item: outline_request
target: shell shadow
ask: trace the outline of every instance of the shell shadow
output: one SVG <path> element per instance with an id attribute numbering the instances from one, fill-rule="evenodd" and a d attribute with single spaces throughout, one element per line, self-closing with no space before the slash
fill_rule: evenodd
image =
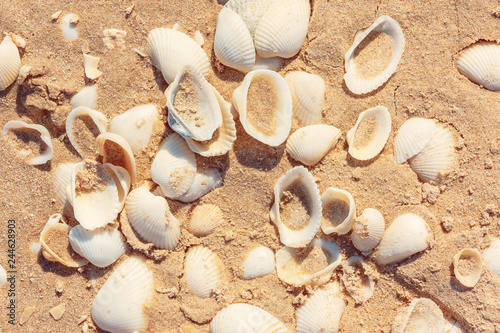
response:
<path id="1" fill-rule="evenodd" d="M 152 69 L 155 80 L 159 90 L 162 92 L 163 92 L 168 88 L 168 84 L 163 77 L 163 75 L 161 71 L 153 65 L 152 64 Z"/>

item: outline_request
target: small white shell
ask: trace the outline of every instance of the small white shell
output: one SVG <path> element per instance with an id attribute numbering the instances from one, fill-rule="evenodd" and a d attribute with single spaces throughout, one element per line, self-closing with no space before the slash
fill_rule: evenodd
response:
<path id="1" fill-rule="evenodd" d="M 310 125 L 322 123 L 322 111 L 325 101 L 325 91 L 326 87 L 323 79 L 318 75 L 306 73 L 307 72 L 294 71 L 286 74 L 285 79 L 286 80 L 291 92 L 293 103 L 293 115 L 298 120 L 301 125 Z"/>
<path id="2" fill-rule="evenodd" d="M 349 154 L 357 160 L 370 160 L 379 154 L 384 147 L 388 139 L 391 129 L 391 121 L 390 114 L 386 107 L 382 106 L 377 106 L 377 107 L 361 112 L 354 127 L 347 132 L 346 139 L 349 146 Z"/>
<path id="3" fill-rule="evenodd" d="M 78 137 L 73 131 L 73 122 L 78 118 L 87 116 L 91 118 L 98 130 L 100 135 L 101 134 L 106 132 L 107 122 L 106 116 L 99 111 L 93 110 L 87 107 L 82 106 L 74 109 L 68 114 L 65 125 L 66 133 L 69 140 L 72 145 L 79 154 L 83 157 L 88 157 L 90 158 L 95 156 L 86 156 L 85 152 L 78 141 Z"/>
<path id="4" fill-rule="evenodd" d="M 441 310 L 435 302 L 427 298 L 417 298 L 412 300 L 409 306 L 404 308 L 399 311 L 391 326 L 391 333 L 404 333 L 408 332 L 423 333 L 442 333 L 444 328 L 445 321 Z"/>
<path id="5" fill-rule="evenodd" d="M 394 144 L 394 152 L 396 163 L 401 164 L 421 152 L 430 141 L 436 128 L 435 120 L 422 118 L 411 118 L 401 125 L 395 137 Z"/>
<path id="6" fill-rule="evenodd" d="M 368 29 L 358 32 L 355 37 L 353 44 L 345 56 L 345 71 L 344 80 L 349 90 L 355 94 L 366 94 L 376 89 L 382 85 L 392 76 L 395 71 L 404 51 L 405 41 L 402 30 L 397 22 L 387 15 L 382 15 Z M 394 48 L 392 52 L 392 59 L 388 66 L 378 75 L 372 79 L 366 80 L 358 76 L 355 63 L 355 52 L 358 47 L 371 32 L 379 32 L 384 33 L 392 37 L 394 44 Z"/>
<path id="7" fill-rule="evenodd" d="M 458 71 L 472 81 L 482 86 L 487 89 L 494 91 L 500 90 L 500 46 L 495 42 L 480 42 L 468 47 L 467 49 L 460 54 L 457 60 L 457 65 Z"/>
<path id="8" fill-rule="evenodd" d="M 219 207 L 215 205 L 211 204 L 202 204 L 195 207 L 191 213 L 188 228 L 189 232 L 198 237 L 206 236 L 214 232 L 217 227 L 221 225 L 224 221 L 224 217 L 223 213 Z"/>
<path id="9" fill-rule="evenodd" d="M 345 266 L 343 264 L 343 271 L 342 280 L 345 287 L 348 292 L 355 300 L 356 304 L 360 304 L 368 300 L 373 294 L 375 283 L 368 273 L 364 262 L 361 257 L 351 257 L 347 259 Z"/>
<path id="10" fill-rule="evenodd" d="M 77 21 L 78 17 L 78 16 L 72 13 L 66 15 L 60 20 L 62 21 L 61 26 L 62 31 L 65 38 L 70 41 L 76 40 L 78 37 L 78 32 L 76 26 L 77 25 L 71 22 L 73 21 Z"/>
<path id="11" fill-rule="evenodd" d="M 472 288 L 476 285 L 480 278 L 482 271 L 482 267 L 483 263 L 481 255 L 476 249 L 471 249 L 467 248 L 463 249 L 456 254 L 453 259 L 454 275 L 461 284 L 468 288 Z M 470 260 L 475 261 L 472 268 L 469 261 L 467 264 L 460 265 L 460 259 L 466 260 Z M 467 271 L 462 274 L 460 266 L 466 265 L 465 270 Z"/>
<path id="12" fill-rule="evenodd" d="M 15 81 L 19 73 L 21 66 L 21 62 L 18 48 L 17 47 L 10 36 L 6 36 L 0 44 L 0 91 L 3 91 Z"/>
<path id="13" fill-rule="evenodd" d="M 117 187 L 120 206 L 119 211 L 121 212 L 125 203 L 126 198 L 131 186 L 131 178 L 129 172 L 125 168 L 118 166 L 113 165 L 109 163 L 102 164 L 108 171 L 113 178 Z"/>
<path id="14" fill-rule="evenodd" d="M 385 230 L 385 221 L 383 215 L 377 210 L 372 208 L 368 208 L 363 211 L 362 215 L 356 218 L 353 227 L 353 231 L 351 234 L 351 240 L 354 246 L 359 250 L 365 253 L 370 251 L 376 247 L 382 238 Z"/>
<path id="15" fill-rule="evenodd" d="M 495 274 L 500 275 L 500 239 L 495 239 L 489 247 L 483 251 L 483 253 L 482 258 L 486 266 L 490 268 L 491 272 Z"/>
<path id="16" fill-rule="evenodd" d="M 312 242 L 308 244 L 306 250 L 286 247 L 281 249 L 276 252 L 276 268 L 279 279 L 288 284 L 296 286 L 309 285 L 321 285 L 327 283 L 330 279 L 336 267 L 341 263 L 342 255 L 339 248 L 336 244 L 325 239 L 315 238 Z"/>
<path id="17" fill-rule="evenodd" d="M 395 219 L 385 232 L 375 255 L 377 263 L 381 265 L 385 265 L 401 261 L 416 253 L 425 250 L 428 246 L 428 242 L 429 234 L 426 221 L 417 215 L 411 213 L 407 213 L 399 216 Z"/>
<path id="18" fill-rule="evenodd" d="M 58 166 L 54 172 L 53 178 L 53 182 L 54 192 L 64 205 L 68 200 L 67 189 L 70 184 L 72 171 L 76 164 L 77 163 L 63 163 Z"/>
<path id="19" fill-rule="evenodd" d="M 241 276 L 244 279 L 251 279 L 264 276 L 273 272 L 275 268 L 275 259 L 274 252 L 270 248 L 261 245 L 248 252 L 245 259 L 242 264 L 243 272 Z"/>
<path id="20" fill-rule="evenodd" d="M 76 107 L 82 106 L 87 107 L 91 109 L 94 109 L 96 105 L 97 95 L 97 84 L 92 84 L 94 85 L 84 87 L 76 94 L 71 98 L 70 103 L 73 108 L 78 108 Z"/>
<path id="21" fill-rule="evenodd" d="M 96 139 L 97 143 L 99 146 L 100 153 L 103 157 L 103 163 L 108 163 L 125 168 L 130 176 L 132 182 L 134 182 L 136 177 L 136 165 L 134 156 L 129 144 L 124 138 L 117 134 L 109 132 L 98 135 Z"/>
<path id="22" fill-rule="evenodd" d="M 153 297 L 154 286 L 153 274 L 146 264 L 146 263 L 137 257 L 130 257 L 114 270 L 96 295 L 91 307 L 91 315 L 97 326 L 103 330 L 113 333 L 125 333 L 145 330 L 147 325 L 147 319 L 143 309 L 148 299 Z"/>
<path id="23" fill-rule="evenodd" d="M 281 242 L 285 245 L 291 247 L 304 247 L 311 241 L 320 227 L 322 207 L 320 193 L 312 175 L 307 169 L 301 166 L 298 166 L 291 169 L 277 181 L 274 187 L 274 203 L 270 211 L 270 218 L 278 227 Z M 299 211 L 301 216 L 297 216 L 295 212 L 288 212 L 294 214 L 289 216 L 288 221 L 282 221 L 283 214 L 280 210 L 286 211 L 286 206 L 280 209 L 280 204 L 285 193 L 289 189 L 293 190 L 296 186 L 294 193 L 289 192 L 285 197 L 286 201 L 295 199 L 301 204 L 304 211 Z"/>
<path id="24" fill-rule="evenodd" d="M 292 158 L 306 165 L 310 166 L 319 162 L 336 144 L 341 135 L 341 131 L 337 128 L 333 126 L 320 124 L 303 127 L 294 132 L 288 139 L 286 145 L 286 150 Z"/>
<path id="25" fill-rule="evenodd" d="M 197 296 L 207 298 L 224 282 L 225 278 L 224 274 L 225 274 L 224 264 L 218 256 L 208 248 L 203 246 L 196 246 L 189 249 L 186 255 L 184 268 L 184 272 L 189 289 Z"/>
<path id="26" fill-rule="evenodd" d="M 189 188 L 185 193 L 178 197 L 173 197 L 172 199 L 187 203 L 193 202 L 199 199 L 203 196 L 207 194 L 216 188 L 222 186 L 222 177 L 220 171 L 216 168 L 211 168 L 196 172 L 192 185 Z"/>
<path id="27" fill-rule="evenodd" d="M 99 78 L 102 74 L 102 72 L 97 69 L 100 58 L 92 56 L 87 54 L 83 54 L 84 64 L 85 73 L 86 77 L 92 80 Z"/>
<path id="28" fill-rule="evenodd" d="M 330 187 L 323 193 L 321 197 L 323 213 L 323 219 L 321 225 L 322 230 L 326 234 L 330 234 L 334 232 L 340 235 L 344 235 L 350 231 L 354 222 L 356 211 L 354 199 L 350 193 L 344 190 Z"/>

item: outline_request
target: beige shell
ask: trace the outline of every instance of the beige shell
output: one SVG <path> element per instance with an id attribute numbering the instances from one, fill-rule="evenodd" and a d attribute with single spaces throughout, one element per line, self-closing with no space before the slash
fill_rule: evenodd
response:
<path id="1" fill-rule="evenodd" d="M 299 122 L 303 126 L 318 124 L 322 122 L 322 111 L 325 101 L 325 93 L 326 87 L 323 79 L 318 75 L 297 71 L 286 73 L 285 79 L 290 89 L 293 102 L 293 115 Z"/>
<path id="2" fill-rule="evenodd" d="M 82 106 L 87 107 L 91 109 L 94 109 L 96 105 L 97 95 L 97 84 L 94 84 L 90 86 L 86 86 L 83 88 L 76 94 L 71 98 L 70 103 L 73 108 L 76 108 Z"/>
<path id="3" fill-rule="evenodd" d="M 354 298 L 356 304 L 360 304 L 368 300 L 373 294 L 375 283 L 368 271 L 367 266 L 361 257 L 355 257 L 357 256 L 348 258 L 345 265 L 343 265 L 343 271 L 342 280 L 344 285 L 350 296 Z"/>
<path id="4" fill-rule="evenodd" d="M 445 321 L 442 312 L 435 302 L 427 298 L 417 298 L 412 300 L 409 306 L 401 309 L 391 325 L 391 333 L 406 333 L 410 332 L 419 333 L 443 333 Z"/>
<path id="5" fill-rule="evenodd" d="M 461 250 L 454 256 L 453 261 L 454 274 L 458 281 L 463 285 L 468 288 L 472 288 L 476 285 L 479 280 L 481 276 L 483 263 L 481 255 L 478 250 L 474 249 L 467 248 Z M 461 264 L 461 259 L 468 261 L 467 264 Z M 473 260 L 473 264 L 469 261 L 469 260 Z M 466 271 L 462 271 L 463 268 Z"/>
<path id="6" fill-rule="evenodd" d="M 18 75 L 19 71 L 21 67 L 21 62 L 18 48 L 12 40 L 11 36 L 6 36 L 0 44 L 0 91 L 3 91 L 15 81 Z"/>
<path id="7" fill-rule="evenodd" d="M 457 60 L 457 67 L 458 71 L 472 81 L 487 89 L 494 91 L 500 90 L 500 46 L 495 42 L 487 42 L 483 41 L 474 44 L 462 51 Z"/>
<path id="8" fill-rule="evenodd" d="M 182 202 L 188 203 L 193 202 L 197 200 L 206 195 L 215 189 L 222 186 L 222 176 L 220 171 L 216 168 L 208 168 L 208 169 L 197 171 L 192 184 L 187 191 L 180 196 L 171 198 Z"/>
<path id="9" fill-rule="evenodd" d="M 113 165 L 123 167 L 129 173 L 132 184 L 135 180 L 136 176 L 136 165 L 134 156 L 129 144 L 124 138 L 117 134 L 109 132 L 98 135 L 96 140 L 99 147 L 100 153 L 103 157 L 103 162 L 113 164 Z"/>
<path id="10" fill-rule="evenodd" d="M 68 139 L 73 147 L 78 153 L 78 154 L 84 158 L 94 158 L 94 154 L 87 153 L 86 151 L 90 147 L 83 147 L 83 143 L 78 140 L 79 138 L 76 133 L 73 133 L 73 124 L 77 118 L 84 117 L 89 117 L 97 128 L 99 134 L 106 133 L 107 121 L 106 116 L 100 112 L 87 107 L 81 106 L 74 109 L 68 114 L 65 125 L 66 132 Z"/>
<path id="11" fill-rule="evenodd" d="M 53 185 L 54 191 L 62 203 L 65 204 L 68 202 L 68 191 L 67 189 L 70 184 L 72 171 L 76 164 L 77 163 L 63 163 L 58 166 L 55 170 L 53 176 Z"/>
<path id="12" fill-rule="evenodd" d="M 294 132 L 288 139 L 286 145 L 286 150 L 292 158 L 306 165 L 310 166 L 319 162 L 336 144 L 341 135 L 341 133 L 339 129 L 333 126 L 319 124 L 303 127 Z"/>
<path id="13" fill-rule="evenodd" d="M 396 163 L 401 164 L 421 152 L 427 145 L 431 139 L 436 128 L 436 124 L 433 119 L 419 118 L 411 118 L 402 124 L 397 133 L 394 140 L 394 152 Z"/>
<path id="14" fill-rule="evenodd" d="M 340 235 L 343 235 L 349 232 L 352 228 L 356 212 L 354 199 L 350 193 L 344 190 L 330 187 L 321 195 L 323 218 L 321 224 L 321 228 L 325 234 L 336 233 Z"/>
<path id="15" fill-rule="evenodd" d="M 83 54 L 84 65 L 85 73 L 86 77 L 92 80 L 99 78 L 103 73 L 97 69 L 100 58 L 92 56 L 87 54 Z"/>
<path id="16" fill-rule="evenodd" d="M 489 267 L 492 273 L 499 275 L 500 275 L 500 239 L 496 238 L 498 239 L 493 240 L 493 241 L 489 247 L 483 251 L 483 253 L 482 257 L 485 264 L 485 265 Z"/>
<path id="17" fill-rule="evenodd" d="M 377 246 L 383 236 L 385 228 L 385 221 L 383 215 L 377 210 L 372 208 L 368 208 L 363 211 L 362 215 L 355 219 L 353 227 L 353 231 L 351 234 L 351 241 L 356 248 L 364 253 L 369 252 Z"/>
<path id="18" fill-rule="evenodd" d="M 119 210 L 121 211 L 125 203 L 125 201 L 131 186 L 131 180 L 129 172 L 125 168 L 118 166 L 113 165 L 109 163 L 102 164 L 108 171 L 117 186 L 120 208 Z"/>
<path id="19" fill-rule="evenodd" d="M 202 204 L 196 206 L 193 210 L 189 221 L 188 230 L 194 235 L 198 237 L 206 236 L 214 232 L 217 227 L 221 225 L 224 221 L 224 217 L 223 213 L 219 207 L 215 205 L 211 204 Z"/>
<path id="20" fill-rule="evenodd" d="M 184 269 L 184 274 L 190 290 L 197 296 L 206 298 L 211 296 L 213 292 L 225 282 L 225 269 L 222 260 L 213 252 L 209 248 L 202 246 L 196 246 L 189 249 L 186 255 Z"/>

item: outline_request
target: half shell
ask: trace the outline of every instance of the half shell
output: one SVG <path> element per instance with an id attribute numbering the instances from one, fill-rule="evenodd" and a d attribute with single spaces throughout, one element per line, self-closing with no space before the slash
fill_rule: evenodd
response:
<path id="1" fill-rule="evenodd" d="M 482 272 L 482 268 L 483 262 L 480 253 L 475 249 L 471 249 L 467 248 L 463 249 L 454 256 L 453 260 L 454 274 L 458 281 L 463 285 L 468 288 L 472 288 L 476 285 L 480 278 Z"/>
<path id="2" fill-rule="evenodd" d="M 253 249 L 247 254 L 245 259 L 242 264 L 243 272 L 241 276 L 244 279 L 251 279 L 259 277 L 264 276 L 273 272 L 275 268 L 275 259 L 274 252 L 270 248 L 261 245 Z"/>
<path id="3" fill-rule="evenodd" d="M 401 164 L 421 152 L 427 145 L 431 139 L 436 128 L 435 120 L 422 118 L 411 118 L 401 125 L 395 137 L 394 144 L 394 152 L 396 163 Z"/>
<path id="4" fill-rule="evenodd" d="M 189 249 L 186 255 L 184 268 L 184 272 L 189 289 L 197 296 L 206 298 L 211 296 L 211 294 L 225 281 L 225 271 L 224 264 L 218 256 L 208 248 L 203 246 L 196 246 Z"/>
<path id="5" fill-rule="evenodd" d="M 223 213 L 219 207 L 215 205 L 211 204 L 202 204 L 195 207 L 191 213 L 188 228 L 189 232 L 198 237 L 206 236 L 214 232 L 217 227 L 221 225 L 224 221 L 224 217 Z"/>
<path id="6" fill-rule="evenodd" d="M 346 234 L 351 230 L 356 213 L 355 203 L 351 194 L 347 191 L 331 187 L 329 187 L 321 196 L 323 215 L 321 226 L 322 229 L 325 234 L 330 234 L 334 232 L 340 235 Z"/>
<path id="7" fill-rule="evenodd" d="M 368 272 L 366 265 L 361 257 L 350 257 L 343 266 L 343 271 L 342 280 L 347 291 L 355 300 L 356 304 L 360 304 L 368 300 L 373 294 L 375 283 Z"/>
<path id="8" fill-rule="evenodd" d="M 341 131 L 337 127 L 321 124 L 320 124 L 303 127 L 294 132 L 288 139 L 286 145 L 286 150 L 292 158 L 306 165 L 310 166 L 319 162 L 336 144 L 341 135 Z"/>
<path id="9" fill-rule="evenodd" d="M 76 94 L 71 98 L 70 103 L 73 108 L 76 108 L 82 106 L 87 107 L 91 109 L 94 109 L 96 105 L 97 93 L 97 85 L 95 84 L 93 85 L 84 87 Z"/>
<path id="10" fill-rule="evenodd" d="M 222 186 L 222 177 L 220 171 L 216 168 L 209 168 L 209 169 L 198 171 L 195 176 L 192 184 L 186 192 L 180 196 L 172 198 L 172 199 L 183 202 L 188 203 L 196 201 L 216 188 Z"/>
<path id="11" fill-rule="evenodd" d="M 18 48 L 10 36 L 6 36 L 0 44 L 0 91 L 3 91 L 15 81 L 18 75 L 19 71 L 21 67 L 21 62 Z"/>
<path id="12" fill-rule="evenodd" d="M 68 201 L 67 189 L 71 182 L 71 177 L 72 171 L 76 164 L 77 163 L 63 163 L 58 166 L 54 172 L 53 177 L 53 182 L 54 192 L 64 205 Z"/>
<path id="13" fill-rule="evenodd" d="M 91 109 L 87 107 L 82 106 L 76 108 L 71 111 L 67 117 L 65 127 L 67 136 L 70 142 L 75 149 L 82 157 L 86 158 L 87 157 L 92 158 L 95 156 L 88 152 L 89 147 L 84 147 L 85 142 L 81 142 L 80 135 L 78 132 L 74 133 L 73 128 L 73 124 L 77 118 L 89 117 L 92 122 L 92 125 L 96 127 L 98 133 L 92 133 L 96 137 L 101 134 L 106 132 L 107 122 L 105 115 L 100 112 Z"/>
<path id="14" fill-rule="evenodd" d="M 500 46 L 495 42 L 480 42 L 466 48 L 459 56 L 457 60 L 457 67 L 458 71 L 472 81 L 487 89 L 494 91 L 500 90 Z"/>
<path id="15" fill-rule="evenodd" d="M 368 208 L 363 211 L 362 215 L 355 219 L 353 227 L 353 231 L 351 234 L 351 240 L 354 246 L 359 250 L 365 253 L 375 248 L 381 240 L 383 236 L 385 228 L 385 221 L 383 215 L 377 210 L 372 208 Z"/>
<path id="16" fill-rule="evenodd" d="M 293 102 L 293 115 L 298 120 L 301 125 L 310 125 L 322 123 L 322 111 L 325 101 L 325 91 L 326 87 L 322 78 L 318 75 L 306 73 L 307 72 L 294 71 L 286 74 L 285 79 L 290 89 Z"/>
<path id="17" fill-rule="evenodd" d="M 483 251 L 483 253 L 482 258 L 485 264 L 485 265 L 489 267 L 492 273 L 500 275 L 500 239 L 495 239 L 489 247 Z"/>
<path id="18" fill-rule="evenodd" d="M 103 162 L 124 168 L 130 175 L 131 182 L 134 182 L 136 177 L 136 167 L 134 155 L 127 141 L 118 134 L 107 132 L 99 135 L 96 140 L 99 147 L 100 153 L 103 157 Z"/>
<path id="19" fill-rule="evenodd" d="M 412 300 L 409 306 L 400 310 L 397 315 L 392 324 L 391 333 L 404 333 L 408 332 L 423 333 L 442 333 L 444 328 L 445 323 L 442 311 L 440 309 L 431 299 L 425 298 L 417 298 Z"/>

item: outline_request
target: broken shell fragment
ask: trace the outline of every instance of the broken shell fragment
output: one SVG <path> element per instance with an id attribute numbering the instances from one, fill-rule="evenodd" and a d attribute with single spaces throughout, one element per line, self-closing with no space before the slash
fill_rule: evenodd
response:
<path id="1" fill-rule="evenodd" d="M 119 211 L 121 212 L 125 203 L 126 198 L 131 186 L 131 178 L 129 172 L 125 168 L 108 163 L 102 164 L 108 171 L 115 182 L 117 186 L 119 200 L 120 206 Z"/>
<path id="2" fill-rule="evenodd" d="M 94 109 L 96 105 L 97 93 L 97 85 L 95 84 L 93 85 L 84 87 L 76 94 L 71 98 L 70 103 L 73 108 L 78 108 L 76 107 L 83 106 L 92 109 Z"/>
<path id="3" fill-rule="evenodd" d="M 303 127 L 294 132 L 288 139 L 286 145 L 286 150 L 292 158 L 306 165 L 310 166 L 319 162 L 336 144 L 341 135 L 341 133 L 339 129 L 333 126 L 318 124 Z"/>
<path id="4" fill-rule="evenodd" d="M 213 190 L 222 186 L 222 177 L 220 171 L 216 168 L 208 168 L 210 169 L 203 170 L 196 172 L 194 179 L 192 184 L 186 192 L 180 196 L 171 198 L 182 202 L 188 203 L 193 202 L 199 199 Z"/>
<path id="5" fill-rule="evenodd" d="M 344 190 L 330 187 L 323 193 L 321 197 L 323 216 L 321 228 L 325 234 L 330 234 L 334 232 L 340 235 L 347 234 L 351 229 L 354 222 L 355 214 L 356 211 L 354 199 L 350 193 Z"/>
<path id="6" fill-rule="evenodd" d="M 78 37 L 78 32 L 76 26 L 77 21 L 78 23 L 78 16 L 72 13 L 65 15 L 62 19 L 61 28 L 64 36 L 67 40 L 72 41 L 76 40 Z"/>
<path id="7" fill-rule="evenodd" d="M 107 163 L 124 168 L 129 173 L 132 184 L 135 180 L 136 176 L 136 165 L 134 156 L 129 144 L 124 138 L 117 134 L 109 132 L 98 135 L 96 140 L 99 147 L 100 153 L 103 157 L 103 163 Z"/>
<path id="8" fill-rule="evenodd" d="M 412 300 L 409 306 L 404 308 L 399 311 L 391 326 L 391 333 L 404 333 L 408 332 L 423 333 L 439 333 L 443 332 L 445 322 L 442 311 L 435 302 L 427 298 L 417 298 Z"/>
<path id="9" fill-rule="evenodd" d="M 13 41 L 11 36 L 6 36 L 0 44 L 0 91 L 3 91 L 15 81 L 19 73 L 21 66 L 21 62 L 20 58 L 19 51 L 16 45 Z"/>
<path id="10" fill-rule="evenodd" d="M 385 221 L 383 215 L 377 210 L 372 208 L 368 208 L 363 211 L 362 215 L 355 219 L 353 227 L 353 231 L 351 234 L 351 241 L 356 248 L 364 253 L 372 250 L 378 245 L 383 236 L 385 228 Z"/>
<path id="11" fill-rule="evenodd" d="M 195 207 L 191 213 L 188 228 L 189 232 L 198 237 L 206 236 L 214 232 L 217 227 L 221 225 L 224 221 L 223 213 L 219 207 L 215 205 L 211 204 L 202 204 Z"/>
<path id="12" fill-rule="evenodd" d="M 350 295 L 355 300 L 356 304 L 360 304 L 368 300 L 373 294 L 375 283 L 367 271 L 365 263 L 361 257 L 350 257 L 343 266 L 343 271 L 342 280 L 346 289 Z"/>
<path id="13" fill-rule="evenodd" d="M 458 281 L 463 285 L 468 288 L 472 288 L 476 285 L 480 278 L 482 272 L 482 268 L 483 262 L 480 253 L 475 249 L 471 249 L 467 248 L 463 249 L 454 256 L 453 260 L 454 274 Z"/>
<path id="14" fill-rule="evenodd" d="M 275 259 L 274 252 L 270 248 L 261 245 L 248 252 L 245 259 L 242 264 L 243 272 L 241 276 L 244 279 L 251 279 L 264 276 L 274 271 L 275 267 Z"/>
<path id="15" fill-rule="evenodd" d="M 401 164 L 421 152 L 427 145 L 431 139 L 436 128 L 435 120 L 422 118 L 411 118 L 401 125 L 394 139 L 394 152 L 396 163 Z"/>
<path id="16" fill-rule="evenodd" d="M 125 38 L 127 34 L 127 32 L 122 30 L 114 29 L 107 29 L 103 31 L 103 36 L 102 40 L 105 47 L 108 50 L 114 49 L 117 46 L 123 49 L 124 48 Z"/>
<path id="17" fill-rule="evenodd" d="M 500 275 L 500 239 L 495 239 L 489 247 L 483 251 L 483 253 L 482 258 L 486 266 L 490 268 L 491 272 L 495 274 Z"/>
<path id="18" fill-rule="evenodd" d="M 294 71 L 286 74 L 285 79 L 290 89 L 293 102 L 293 116 L 298 120 L 300 124 L 306 126 L 321 123 L 322 117 L 322 111 L 325 101 L 325 89 L 326 89 L 324 81 L 320 76 L 304 72 Z"/>
<path id="19" fill-rule="evenodd" d="M 74 109 L 68 114 L 65 125 L 66 132 L 68 139 L 75 150 L 84 158 L 92 158 L 95 156 L 90 153 L 94 151 L 90 147 L 86 147 L 86 142 L 82 142 L 82 134 L 77 131 L 74 131 L 74 126 L 73 126 L 77 119 L 84 120 L 81 118 L 86 118 L 91 121 L 83 131 L 93 127 L 95 130 L 90 133 L 97 138 L 98 135 L 106 132 L 107 122 L 106 116 L 100 112 L 83 106 L 81 106 Z"/>
<path id="20" fill-rule="evenodd" d="M 500 46 L 495 42 L 479 42 L 470 46 L 463 51 L 462 51 L 457 60 L 457 68 L 460 73 L 472 81 L 487 89 L 494 91 L 500 90 Z"/>
<path id="21" fill-rule="evenodd" d="M 225 281 L 225 269 L 222 260 L 213 252 L 209 248 L 202 246 L 196 246 L 189 249 L 186 255 L 184 268 L 184 272 L 189 289 L 197 296 L 206 298 L 211 296 L 211 294 Z"/>
<path id="22" fill-rule="evenodd" d="M 84 64 L 85 73 L 86 77 L 92 80 L 99 78 L 102 74 L 102 72 L 97 69 L 100 58 L 92 56 L 87 54 L 83 54 Z"/>

